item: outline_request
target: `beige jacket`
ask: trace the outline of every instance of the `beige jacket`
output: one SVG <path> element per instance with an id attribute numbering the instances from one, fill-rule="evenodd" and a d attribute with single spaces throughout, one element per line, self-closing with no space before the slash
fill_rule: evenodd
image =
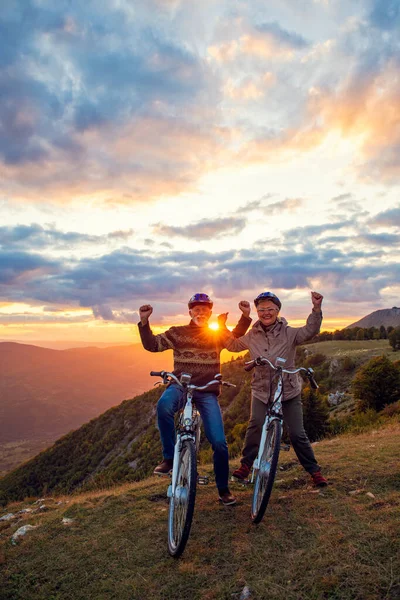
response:
<path id="1" fill-rule="evenodd" d="M 295 361 L 296 347 L 315 336 L 320 330 L 322 319 L 322 312 L 313 311 L 308 317 L 305 326 L 298 328 L 290 327 L 285 319 L 280 316 L 274 326 L 265 332 L 259 320 L 255 323 L 248 333 L 238 338 L 231 336 L 226 344 L 227 349 L 234 352 L 248 349 L 252 359 L 262 356 L 266 357 L 274 364 L 277 357 L 287 359 L 284 368 L 295 369 Z M 272 379 L 273 373 L 268 365 L 254 368 L 251 385 L 253 397 L 267 404 L 272 392 Z M 302 380 L 299 374 L 290 375 L 284 373 L 283 382 L 283 400 L 289 400 L 301 393 Z"/>

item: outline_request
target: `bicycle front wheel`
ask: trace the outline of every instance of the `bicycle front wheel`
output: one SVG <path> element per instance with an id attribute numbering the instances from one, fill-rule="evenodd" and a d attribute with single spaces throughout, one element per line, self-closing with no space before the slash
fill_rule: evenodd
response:
<path id="1" fill-rule="evenodd" d="M 178 469 L 176 485 L 174 494 L 170 497 L 168 524 L 168 550 L 171 555 L 177 558 L 181 555 L 185 548 L 190 532 L 194 510 L 196 491 L 197 476 L 195 442 L 192 439 L 183 440 L 178 459 Z"/>
<path id="2" fill-rule="evenodd" d="M 269 501 L 276 473 L 279 455 L 282 430 L 281 422 L 275 419 L 269 423 L 264 447 L 262 451 L 261 458 L 255 475 L 253 495 L 252 499 L 251 516 L 253 522 L 258 523 L 262 520 Z"/>

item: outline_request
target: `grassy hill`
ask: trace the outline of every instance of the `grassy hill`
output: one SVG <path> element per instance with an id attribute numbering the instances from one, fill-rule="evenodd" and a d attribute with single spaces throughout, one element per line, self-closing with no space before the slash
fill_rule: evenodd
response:
<path id="1" fill-rule="evenodd" d="M 59 439 L 54 445 L 18 468 L 4 476 L 0 481 L 0 500 L 19 499 L 48 492 L 55 493 L 69 493 L 77 489 L 91 489 L 124 481 L 137 481 L 149 475 L 161 457 L 161 447 L 159 434 L 156 428 L 156 404 L 162 390 L 157 388 L 129 400 L 125 401 L 82 426 Z M 238 424 L 247 422 L 249 410 L 249 396 L 250 375 L 243 371 L 243 358 L 223 365 L 223 374 L 226 379 L 236 384 L 237 388 L 225 389 L 220 400 L 224 415 L 226 430 L 232 453 L 239 453 L 242 437 L 236 437 L 244 432 L 245 424 L 238 433 Z M 204 460 L 210 460 L 211 456 L 208 443 L 204 440 L 203 448 Z"/>
<path id="2" fill-rule="evenodd" d="M 247 585 L 250 600 L 397 600 L 400 596 L 400 423 L 396 420 L 382 428 L 358 435 L 343 435 L 318 443 L 314 449 L 331 484 L 321 492 L 310 486 L 307 476 L 294 460 L 292 452 L 281 454 L 281 465 L 269 507 L 262 523 L 256 527 L 250 523 L 250 488 L 236 486 L 231 488 L 239 499 L 235 507 L 222 507 L 217 503 L 214 484 L 199 488 L 192 531 L 183 557 L 177 561 L 168 556 L 166 547 L 167 481 L 155 478 L 95 492 L 48 498 L 41 502 L 42 508 L 33 513 L 20 513 L 15 519 L 0 522 L 0 598 L 4 600 L 240 600 Z M 20 527 L 27 524 L 35 526 L 17 545 L 11 545 L 10 537 Z M 14 513 L 27 508 L 36 510 L 39 505 L 30 500 L 10 505 L 5 512 Z M 68 526 L 62 523 L 63 518 L 73 519 Z M 201 468 L 211 474 L 211 467 L 207 465 Z"/>
<path id="3" fill-rule="evenodd" d="M 76 490 L 82 491 L 112 485 L 126 481 L 138 481 L 149 476 L 161 456 L 160 438 L 156 426 L 155 406 L 162 390 L 157 388 L 122 403 L 61 438 L 50 448 L 0 479 L 0 503 L 48 493 L 70 493 Z M 376 353 L 387 351 L 389 355 L 397 357 L 397 353 L 392 352 L 387 340 L 356 342 L 321 342 L 304 347 L 308 355 L 299 357 L 301 364 L 308 363 L 314 367 L 322 394 L 338 390 L 347 390 L 356 367 Z M 224 389 L 220 401 L 224 417 L 225 428 L 231 458 L 236 457 L 240 452 L 248 419 L 250 399 L 250 375 L 243 370 L 244 357 L 239 358 L 223 365 L 222 370 L 224 378 L 236 384 L 236 388 Z M 343 402 L 330 411 L 341 419 L 352 412 L 354 405 L 351 396 L 347 393 Z M 211 450 L 207 441 L 203 440 L 201 458 L 203 463 L 211 462 Z M 352 357 L 349 368 L 347 358 L 350 352 Z M 340 432 L 340 426 L 334 430 Z"/>

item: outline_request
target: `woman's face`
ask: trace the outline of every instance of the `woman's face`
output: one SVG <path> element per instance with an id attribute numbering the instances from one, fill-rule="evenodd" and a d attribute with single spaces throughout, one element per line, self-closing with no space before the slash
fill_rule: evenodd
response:
<path id="1" fill-rule="evenodd" d="M 260 321 L 263 325 L 267 326 L 271 325 L 275 323 L 277 319 L 279 311 L 278 307 L 270 300 L 263 300 L 258 304 L 257 309 L 258 317 Z"/>

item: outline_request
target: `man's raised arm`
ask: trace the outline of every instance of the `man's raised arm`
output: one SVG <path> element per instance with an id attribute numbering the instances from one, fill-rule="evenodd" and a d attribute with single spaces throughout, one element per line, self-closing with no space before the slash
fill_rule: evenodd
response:
<path id="1" fill-rule="evenodd" d="M 139 332 L 142 344 L 145 349 L 151 352 L 161 352 L 165 350 L 170 349 L 173 347 L 170 341 L 165 333 L 157 335 L 154 335 L 150 327 L 149 318 L 153 311 L 152 305 L 142 305 L 139 309 L 139 313 L 140 321 L 138 325 Z"/>

